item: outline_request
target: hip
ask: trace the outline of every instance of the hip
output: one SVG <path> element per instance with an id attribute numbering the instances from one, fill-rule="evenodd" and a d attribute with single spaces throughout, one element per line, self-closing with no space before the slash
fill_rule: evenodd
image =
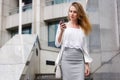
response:
<path id="1" fill-rule="evenodd" d="M 67 61 L 84 61 L 84 56 L 81 49 L 72 48 L 66 47 L 65 48 L 63 52 L 62 59 L 62 60 Z"/>

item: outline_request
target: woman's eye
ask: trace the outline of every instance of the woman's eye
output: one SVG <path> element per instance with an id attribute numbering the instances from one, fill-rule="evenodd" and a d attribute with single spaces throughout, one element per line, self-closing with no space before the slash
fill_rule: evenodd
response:
<path id="1" fill-rule="evenodd" d="M 73 12 L 71 10 L 68 12 Z"/>
<path id="2" fill-rule="evenodd" d="M 77 13 L 75 10 L 74 13 Z"/>
<path id="3" fill-rule="evenodd" d="M 77 13 L 77 11 L 73 11 L 71 10 L 68 12 L 73 13 Z"/>

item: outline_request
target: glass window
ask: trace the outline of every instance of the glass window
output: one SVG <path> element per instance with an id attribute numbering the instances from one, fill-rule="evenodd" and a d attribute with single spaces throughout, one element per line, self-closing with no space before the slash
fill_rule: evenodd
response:
<path id="1" fill-rule="evenodd" d="M 28 10 L 31 10 L 32 8 L 32 0 L 27 0 L 29 1 L 26 0 L 22 1 L 26 4 L 22 7 L 22 11 L 24 12 Z M 16 9 L 10 9 L 9 14 L 10 15 L 16 14 L 19 13 L 19 8 L 15 8 Z M 17 6 L 19 7 L 19 5 Z"/>
<path id="2" fill-rule="evenodd" d="M 58 22 L 53 22 L 55 23 L 50 23 L 48 27 L 48 46 L 55 47 L 55 38 L 58 25 Z"/>
<path id="3" fill-rule="evenodd" d="M 54 4 L 54 0 L 46 0 L 46 6 L 53 5 Z"/>
<path id="4" fill-rule="evenodd" d="M 69 2 L 80 1 L 78 0 L 46 0 L 45 4 L 46 2 L 46 6 L 57 4 Z"/>
<path id="5" fill-rule="evenodd" d="M 23 28 L 22 30 L 22 34 L 31 34 L 31 27 L 29 28 Z"/>
<path id="6" fill-rule="evenodd" d="M 64 0 L 54 0 L 54 3 L 57 4 L 63 3 Z"/>
<path id="7" fill-rule="evenodd" d="M 50 22 L 48 24 L 48 46 L 55 47 L 57 47 L 55 45 L 55 41 L 56 33 L 58 26 L 60 20 L 56 20 L 58 21 Z M 64 18 L 64 21 L 67 22 L 67 18 Z M 62 20 L 63 20 L 63 19 L 62 18 Z"/>
<path id="8" fill-rule="evenodd" d="M 32 8 L 32 4 L 26 4 L 28 5 L 24 5 L 22 9 L 23 13 L 24 12 L 28 10 L 31 10 Z"/>
<path id="9" fill-rule="evenodd" d="M 26 4 L 31 4 L 32 2 L 32 0 L 22 0 L 26 6 Z"/>
<path id="10" fill-rule="evenodd" d="M 31 34 L 32 33 L 31 26 L 27 27 L 23 27 L 22 30 L 22 34 Z M 18 28 L 14 28 L 16 29 L 12 29 L 8 31 L 11 33 L 11 37 L 12 37 L 16 34 L 18 34 Z"/>

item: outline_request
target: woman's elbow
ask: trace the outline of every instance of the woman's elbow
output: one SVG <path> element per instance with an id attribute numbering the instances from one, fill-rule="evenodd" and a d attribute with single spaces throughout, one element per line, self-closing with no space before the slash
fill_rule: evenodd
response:
<path id="1" fill-rule="evenodd" d="M 57 41 L 55 41 L 55 45 L 56 47 L 60 47 L 61 45 L 62 44 Z"/>

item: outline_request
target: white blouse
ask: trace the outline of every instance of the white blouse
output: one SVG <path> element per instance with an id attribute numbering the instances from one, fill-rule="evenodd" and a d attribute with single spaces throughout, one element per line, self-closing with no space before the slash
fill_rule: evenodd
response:
<path id="1" fill-rule="evenodd" d="M 62 39 L 60 43 L 58 41 L 58 37 L 60 33 L 61 29 L 60 30 L 60 25 L 59 25 L 57 30 L 55 43 L 56 47 L 60 47 L 62 43 L 62 46 L 72 48 L 82 49 L 80 50 L 84 51 L 84 54 L 85 62 L 89 62 L 88 63 L 92 62 L 92 59 L 88 53 L 87 46 L 87 44 L 86 37 L 82 29 L 80 27 L 80 29 L 69 27 L 66 28 L 62 37 Z"/>

